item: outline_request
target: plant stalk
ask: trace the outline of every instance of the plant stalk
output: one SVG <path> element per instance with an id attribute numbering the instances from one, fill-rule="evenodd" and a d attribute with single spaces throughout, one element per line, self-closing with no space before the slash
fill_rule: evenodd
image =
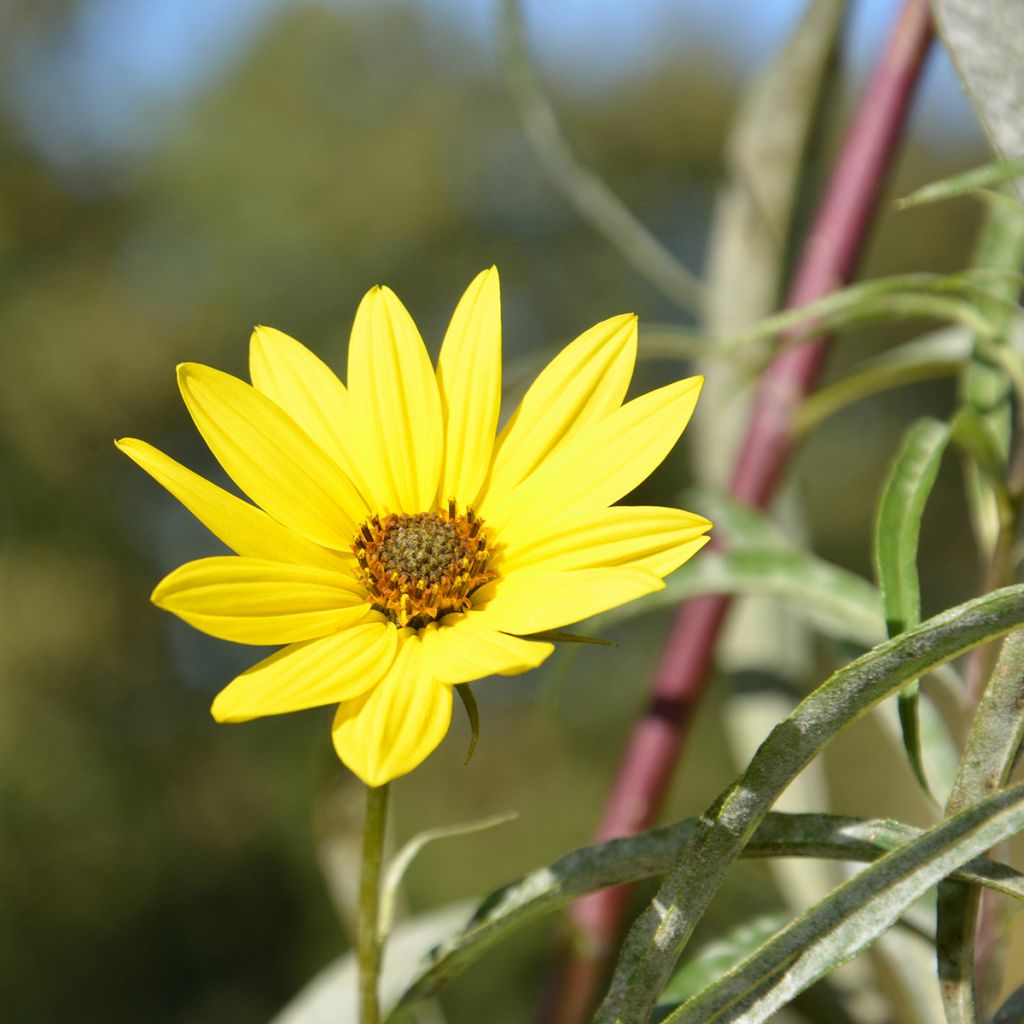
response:
<path id="1" fill-rule="evenodd" d="M 357 924 L 357 950 L 359 985 L 360 1024 L 379 1024 L 381 1018 L 378 992 L 383 943 L 380 927 L 380 881 L 389 792 L 389 785 L 368 788 L 362 850 L 361 870 Z"/>
<path id="2" fill-rule="evenodd" d="M 846 138 L 807 238 L 784 305 L 793 309 L 823 297 L 849 281 L 863 252 L 883 184 L 896 156 L 899 140 L 934 32 L 926 0 L 905 0 L 885 49 Z M 686 735 L 708 681 L 715 645 L 731 600 L 726 595 L 693 599 L 679 609 L 656 671 L 649 705 L 629 740 L 597 834 L 598 841 L 638 833 L 654 823 L 669 785 Z M 795 442 L 794 419 L 801 402 L 817 382 L 831 339 L 821 335 L 784 350 L 765 371 L 730 486 L 731 495 L 761 508 L 772 498 Z M 571 1024 L 584 1019 L 604 976 L 626 909 L 628 890 L 608 889 L 578 902 L 573 909 L 574 937 L 563 980 L 546 1010 L 548 1020 Z"/>

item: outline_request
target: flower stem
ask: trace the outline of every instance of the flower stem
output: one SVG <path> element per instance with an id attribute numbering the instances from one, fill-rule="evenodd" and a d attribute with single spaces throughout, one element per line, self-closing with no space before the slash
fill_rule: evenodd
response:
<path id="1" fill-rule="evenodd" d="M 381 868 L 389 791 L 389 785 L 367 788 L 367 799 L 362 851 L 362 857 L 357 926 L 357 949 L 359 973 L 360 1024 L 379 1024 L 380 1018 L 378 988 L 383 942 L 379 912 Z"/>

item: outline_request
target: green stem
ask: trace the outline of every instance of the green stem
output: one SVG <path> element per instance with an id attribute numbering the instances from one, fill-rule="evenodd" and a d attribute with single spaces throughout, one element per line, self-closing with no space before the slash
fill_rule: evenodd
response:
<path id="1" fill-rule="evenodd" d="M 380 926 L 379 902 L 380 898 L 380 879 L 389 790 L 389 785 L 367 788 L 367 800 L 362 852 L 362 859 L 357 927 L 357 947 L 359 974 L 360 1024 L 380 1024 L 378 988 L 383 942 Z"/>

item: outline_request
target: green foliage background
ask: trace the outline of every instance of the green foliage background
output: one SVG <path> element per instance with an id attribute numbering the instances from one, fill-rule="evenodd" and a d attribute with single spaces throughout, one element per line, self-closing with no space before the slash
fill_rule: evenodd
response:
<path id="1" fill-rule="evenodd" d="M 0 106 L 0 939 L 0 1006 L 12 1022 L 265 1021 L 347 943 L 331 896 L 351 879 L 344 853 L 357 830 L 362 796 L 332 757 L 325 712 L 216 729 L 206 710 L 215 690 L 258 655 L 198 635 L 147 604 L 150 586 L 176 563 L 215 551 L 215 541 L 110 445 L 115 435 L 143 436 L 203 472 L 219 473 L 192 429 L 174 386 L 174 363 L 192 359 L 244 374 L 249 326 L 265 322 L 294 334 L 341 370 L 350 320 L 361 293 L 378 280 L 396 288 L 435 347 L 461 288 L 492 261 L 502 273 L 509 398 L 548 353 L 600 318 L 634 308 L 645 325 L 677 319 L 672 309 L 562 204 L 533 161 L 494 66 L 412 6 L 340 8 L 291 4 L 179 107 L 156 115 L 147 145 L 121 151 L 98 148 L 61 167 L 41 157 L 11 104 Z M 467 733 L 460 723 L 436 756 L 394 790 L 396 836 L 514 808 L 521 818 L 498 833 L 437 844 L 414 864 L 407 899 L 414 910 L 481 893 L 590 839 L 622 738 L 639 708 L 667 620 L 657 614 L 615 631 L 620 649 L 565 652 L 533 676 L 478 685 L 483 735 L 473 764 L 461 766 Z M 689 265 L 699 271 L 727 130 L 742 78 L 726 55 L 690 53 L 642 66 L 612 89 L 554 79 L 553 95 L 581 151 L 634 210 Z M 809 439 L 796 464 L 815 551 L 868 576 L 872 513 L 896 435 L 917 414 L 947 406 L 952 384 L 884 394 L 829 421 Z M 828 762 L 836 812 L 924 820 L 902 754 L 869 720 L 840 738 Z M 964 202 L 882 216 L 866 272 L 961 269 L 979 221 L 978 208 Z M 471 1021 L 485 994 L 496 1024 L 525 1020 L 544 981 L 543 960 L 558 936 L 537 926 L 457 982 L 443 1000 L 451 1022 Z M 925 521 L 921 574 L 926 614 L 973 593 L 976 567 L 955 472 L 944 467 Z M 670 816 L 697 812 L 734 773 L 720 720 L 722 691 L 704 707 L 672 796 Z M 986 158 L 982 148 L 912 132 L 892 195 Z M 6 57 L 43 31 L 59 43 L 76 3 L 12 4 L 1 16 Z M 743 864 L 709 915 L 709 930 L 752 908 L 778 908 L 762 868 Z M 689 476 L 686 439 L 637 499 L 674 504 Z M 832 370 L 901 336 L 876 329 L 846 335 Z M 686 371 L 677 362 L 643 361 L 637 391 Z M 846 121 L 838 102 L 824 152 Z M 326 850 L 342 851 L 327 879 L 321 872 Z"/>

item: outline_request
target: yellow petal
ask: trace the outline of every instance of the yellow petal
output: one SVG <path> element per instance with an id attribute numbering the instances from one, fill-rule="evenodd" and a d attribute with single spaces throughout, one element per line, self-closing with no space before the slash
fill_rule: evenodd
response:
<path id="1" fill-rule="evenodd" d="M 348 550 L 357 526 L 369 513 L 356 488 L 332 459 L 282 409 L 255 388 L 223 372 L 196 364 L 182 364 L 178 370 L 180 390 L 195 424 L 224 469 L 247 495 L 282 524 L 325 546 Z"/>
<path id="2" fill-rule="evenodd" d="M 338 570 L 355 561 L 350 556 L 327 549 L 286 528 L 262 511 L 205 479 L 145 442 L 129 437 L 115 442 L 117 447 L 165 488 L 220 540 L 239 555 L 309 565 Z"/>
<path id="3" fill-rule="evenodd" d="M 574 340 L 554 358 L 536 379 L 503 429 L 495 445 L 493 465 L 480 511 L 485 515 L 488 505 L 498 501 L 586 425 L 600 420 L 621 405 L 634 369 L 637 345 L 637 317 L 627 313 L 599 323 Z"/>
<path id="4" fill-rule="evenodd" d="M 492 267 L 476 277 L 464 294 L 453 315 L 440 352 L 437 376 L 445 427 L 444 456 L 438 500 L 442 505 L 452 496 L 462 505 L 474 505 L 488 472 L 500 408 L 501 388 L 501 329 L 499 279 L 496 268 Z"/>
<path id="5" fill-rule="evenodd" d="M 376 684 L 393 661 L 397 648 L 397 629 L 381 616 L 346 627 L 332 635 L 291 645 L 263 660 L 237 677 L 217 695 L 210 710 L 217 722 L 237 722 L 340 702 L 360 695 Z"/>
<path id="6" fill-rule="evenodd" d="M 448 730 L 452 708 L 452 688 L 434 680 L 423 652 L 423 644 L 419 636 L 409 630 L 402 630 L 398 653 L 389 670 L 375 687 L 363 695 L 340 705 L 333 724 L 333 739 L 339 758 L 367 785 L 380 786 L 414 769 L 438 746 Z"/>
<path id="7" fill-rule="evenodd" d="M 623 497 L 647 477 L 666 457 L 691 417 L 704 378 L 692 377 L 645 394 L 578 432 L 575 437 L 544 461 L 527 479 L 485 513 L 488 526 L 495 530 L 500 541 L 510 549 L 550 534 L 555 527 L 567 521 L 596 511 Z"/>
<path id="8" fill-rule="evenodd" d="M 440 477 L 443 443 L 442 413 L 435 374 L 417 328 L 399 299 L 388 288 L 374 288 L 365 296 L 357 311 L 349 347 L 348 384 L 366 470 L 371 477 L 370 485 L 382 506 L 375 510 L 414 513 L 433 509 Z"/>
<path id="9" fill-rule="evenodd" d="M 352 443 L 355 434 L 354 421 L 349 394 L 334 372 L 309 349 L 283 332 L 264 326 L 256 326 L 250 344 L 250 375 L 254 386 L 278 405 L 329 455 L 337 462 L 346 476 L 356 484 L 369 505 L 374 503 Z"/>
<path id="10" fill-rule="evenodd" d="M 157 586 L 152 595 L 153 602 L 206 633 L 229 641 L 254 644 L 282 644 L 322 637 L 365 617 L 370 610 L 364 591 L 350 575 L 313 567 L 289 565 L 271 561 L 231 556 L 218 556 L 189 562 L 169 574 Z"/>
<path id="11" fill-rule="evenodd" d="M 664 582 L 653 573 L 642 569 L 622 567 L 555 572 L 523 570 L 498 579 L 477 591 L 473 597 L 478 622 L 500 631 L 523 635 L 560 628 L 663 588 Z"/>
<path id="12" fill-rule="evenodd" d="M 547 571 L 618 566 L 642 568 L 664 577 L 680 565 L 706 542 L 704 535 L 712 525 L 707 519 L 686 511 L 662 507 L 614 506 L 573 519 L 545 534 L 539 532 L 528 542 L 505 549 L 500 569 L 503 573 L 532 568 Z"/>
<path id="13" fill-rule="evenodd" d="M 449 615 L 440 624 L 428 627 L 422 634 L 424 653 L 436 678 L 450 684 L 464 683 L 495 674 L 511 675 L 525 672 L 536 667 L 555 651 L 553 644 L 526 640 L 499 632 L 477 621 L 480 616 L 473 611 L 467 614 Z"/>

